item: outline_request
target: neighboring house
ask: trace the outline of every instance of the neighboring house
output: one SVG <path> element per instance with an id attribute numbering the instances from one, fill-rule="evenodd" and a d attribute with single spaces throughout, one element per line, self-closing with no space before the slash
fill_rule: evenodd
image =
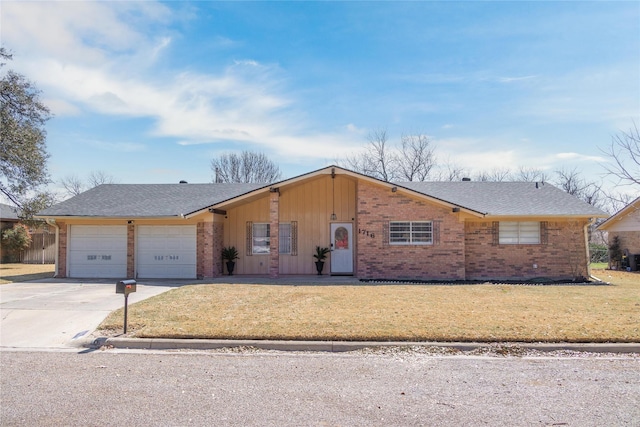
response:
<path id="1" fill-rule="evenodd" d="M 636 260 L 640 255 L 640 196 L 628 205 L 599 225 L 598 230 L 607 231 L 609 244 L 611 245 L 615 236 L 618 236 L 621 248 L 627 256 L 632 270 L 639 270 L 640 266 Z"/>
<path id="2" fill-rule="evenodd" d="M 16 207 L 2 203 L 0 203 L 0 228 L 3 230 L 7 228 L 12 228 L 15 223 L 19 222 L 18 211 Z"/>
<path id="3" fill-rule="evenodd" d="M 588 276 L 587 226 L 596 218 L 607 217 L 605 213 L 546 183 L 468 182 L 428 182 L 388 183 L 335 166 L 331 166 L 273 184 L 110 184 L 102 185 L 41 212 L 38 216 L 57 227 L 58 257 L 56 270 L 59 277 L 160 278 L 203 278 L 219 276 L 224 273 L 221 252 L 223 247 L 235 246 L 240 254 L 234 273 L 242 275 L 316 275 L 313 255 L 316 246 L 331 247 L 324 273 L 370 279 L 467 280 L 478 279 L 526 279 L 542 277 L 562 280 Z"/>
<path id="4" fill-rule="evenodd" d="M 18 210 L 14 207 L 0 202 L 0 237 L 5 229 L 13 228 L 15 224 L 19 222 L 17 211 Z M 4 247 L 5 246 L 0 244 L 0 261 L 5 262 L 14 256 L 13 254 Z"/>
<path id="5" fill-rule="evenodd" d="M 19 261 L 23 263 L 32 263 L 53 264 L 55 260 L 56 245 L 55 244 L 55 233 L 49 226 L 45 224 L 29 228 L 31 239 L 31 244 L 28 248 L 17 253 L 10 253 L 0 245 L 0 259 L 3 262 L 12 261 Z M 0 231 L 11 228 L 20 221 L 18 208 L 6 204 L 0 203 Z"/>

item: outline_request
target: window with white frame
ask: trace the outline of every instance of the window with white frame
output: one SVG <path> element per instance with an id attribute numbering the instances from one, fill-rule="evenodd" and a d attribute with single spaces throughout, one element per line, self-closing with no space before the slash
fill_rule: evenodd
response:
<path id="1" fill-rule="evenodd" d="M 499 244 L 541 244 L 540 234 L 540 222 L 530 221 L 521 222 L 511 221 L 501 221 L 499 224 Z"/>
<path id="2" fill-rule="evenodd" d="M 269 254 L 270 252 L 270 238 L 271 236 L 269 223 L 253 223 L 251 228 L 252 238 L 252 255 Z M 292 254 L 292 249 L 295 245 L 291 223 L 281 223 L 279 226 L 279 254 Z"/>
<path id="3" fill-rule="evenodd" d="M 433 243 L 433 225 L 432 221 L 391 221 L 389 224 L 389 243 L 396 245 L 424 245 Z"/>

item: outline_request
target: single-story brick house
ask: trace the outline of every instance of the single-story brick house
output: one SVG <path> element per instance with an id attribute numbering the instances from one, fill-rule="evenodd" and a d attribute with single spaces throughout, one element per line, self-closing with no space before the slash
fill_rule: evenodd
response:
<path id="1" fill-rule="evenodd" d="M 595 218 L 607 217 L 605 213 L 546 183 L 500 182 L 425 182 L 387 183 L 334 165 L 272 184 L 104 184 L 45 210 L 37 216 L 58 227 L 57 277 L 205 278 L 223 275 L 222 247 L 235 246 L 239 252 L 234 275 L 317 275 L 312 255 L 316 246 L 332 248 L 324 272 L 334 275 L 352 275 L 362 279 L 468 280 L 487 279 L 527 279 L 541 277 L 564 279 L 588 276 L 587 228 Z"/>
<path id="2" fill-rule="evenodd" d="M 640 196 L 628 205 L 599 225 L 597 230 L 602 230 L 608 232 L 608 241 L 610 246 L 616 236 L 619 238 L 620 246 L 623 251 L 626 251 L 632 270 L 636 270 L 640 269 L 640 265 L 637 264 L 635 255 L 640 255 Z"/>

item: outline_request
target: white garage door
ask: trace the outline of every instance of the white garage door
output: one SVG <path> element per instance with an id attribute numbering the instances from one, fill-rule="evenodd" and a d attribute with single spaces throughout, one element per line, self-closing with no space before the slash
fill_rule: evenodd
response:
<path id="1" fill-rule="evenodd" d="M 182 226 L 137 226 L 137 277 L 142 278 L 196 278 L 196 226 L 192 225 Z"/>
<path id="2" fill-rule="evenodd" d="M 101 226 L 71 225 L 70 229 L 68 258 L 69 269 L 68 273 L 69 277 L 82 278 L 126 278 L 127 250 L 127 231 L 126 226 Z"/>

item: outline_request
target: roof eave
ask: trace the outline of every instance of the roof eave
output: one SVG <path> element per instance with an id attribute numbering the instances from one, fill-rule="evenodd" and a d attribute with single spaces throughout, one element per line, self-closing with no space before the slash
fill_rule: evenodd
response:
<path id="1" fill-rule="evenodd" d="M 487 219 L 495 219 L 518 218 L 526 218 L 535 219 L 544 218 L 551 219 L 555 218 L 574 219 L 579 218 L 583 219 L 600 218 L 606 218 L 608 215 L 598 214 L 494 214 L 488 213 L 486 216 Z"/>
<path id="2" fill-rule="evenodd" d="M 613 224 L 617 221 L 622 220 L 625 216 L 634 211 L 640 208 L 640 196 L 619 211 L 613 215 L 609 217 L 597 227 L 597 230 L 606 230 Z"/>
<path id="3" fill-rule="evenodd" d="M 105 220 L 144 220 L 173 219 L 186 219 L 187 217 L 183 214 L 177 214 L 173 215 L 149 216 L 124 215 L 110 216 L 99 215 L 101 216 L 81 215 L 34 215 L 34 218 L 45 220 L 51 219 L 56 220 Z"/>

